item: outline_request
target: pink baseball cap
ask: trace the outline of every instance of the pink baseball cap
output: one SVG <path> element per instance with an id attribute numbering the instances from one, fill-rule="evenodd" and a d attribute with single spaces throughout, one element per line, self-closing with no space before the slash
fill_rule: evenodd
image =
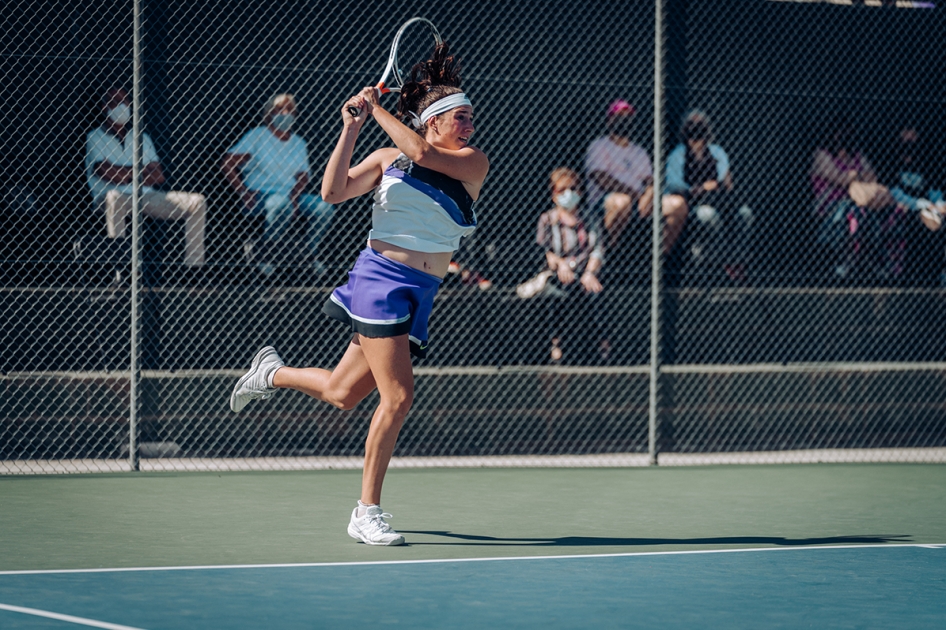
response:
<path id="1" fill-rule="evenodd" d="M 637 111 L 634 106 L 628 102 L 622 99 L 616 99 L 607 107 L 607 117 L 609 118 L 615 115 L 624 113 L 633 114 Z"/>

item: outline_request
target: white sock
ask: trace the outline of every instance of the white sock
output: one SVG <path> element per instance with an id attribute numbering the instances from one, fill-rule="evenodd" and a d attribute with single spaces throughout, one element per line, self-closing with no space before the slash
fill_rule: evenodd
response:
<path id="1" fill-rule="evenodd" d="M 365 516 L 366 512 L 369 507 L 373 507 L 373 504 L 364 504 L 359 498 L 358 502 L 358 506 L 356 512 L 356 517 L 360 518 Z"/>
<path id="2" fill-rule="evenodd" d="M 279 368 L 273 370 L 272 369 L 268 375 L 267 374 L 266 381 L 268 387 L 273 388 L 274 388 L 273 380 L 275 374 L 278 369 Z"/>

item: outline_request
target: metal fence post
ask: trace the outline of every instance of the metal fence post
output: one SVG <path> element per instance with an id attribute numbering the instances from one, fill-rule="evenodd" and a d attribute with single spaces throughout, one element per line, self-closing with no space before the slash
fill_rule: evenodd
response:
<path id="1" fill-rule="evenodd" d="M 137 439 L 137 428 L 140 402 L 139 391 L 140 372 L 139 333 L 140 307 L 139 285 L 140 273 L 140 237 L 141 227 L 140 220 L 142 156 L 141 88 L 141 0 L 134 0 L 133 55 L 133 91 L 132 144 L 133 150 L 132 173 L 132 228 L 130 298 L 131 305 L 130 338 L 130 363 L 129 390 L 130 398 L 129 421 L 129 464 L 132 471 L 139 471 L 139 457 Z"/>
<path id="2" fill-rule="evenodd" d="M 655 0 L 654 89 L 654 115 L 653 188 L 651 274 L 651 311 L 648 420 L 648 448 L 650 464 L 657 465 L 656 436 L 658 411 L 658 390 L 660 374 L 659 356 L 660 336 L 661 259 L 662 241 L 661 219 L 662 211 L 662 120 L 663 98 L 663 0 Z"/>

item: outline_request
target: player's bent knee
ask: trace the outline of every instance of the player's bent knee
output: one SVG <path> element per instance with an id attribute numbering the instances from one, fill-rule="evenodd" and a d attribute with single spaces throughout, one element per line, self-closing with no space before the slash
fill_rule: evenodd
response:
<path id="1" fill-rule="evenodd" d="M 350 390 L 339 391 L 337 390 L 328 390 L 323 394 L 325 401 L 339 409 L 346 411 L 354 409 L 366 396 L 360 396 Z"/>
<path id="2" fill-rule="evenodd" d="M 347 411 L 354 409 L 360 401 L 353 398 L 341 398 L 339 399 L 334 399 L 327 401 L 331 404 L 340 410 Z"/>

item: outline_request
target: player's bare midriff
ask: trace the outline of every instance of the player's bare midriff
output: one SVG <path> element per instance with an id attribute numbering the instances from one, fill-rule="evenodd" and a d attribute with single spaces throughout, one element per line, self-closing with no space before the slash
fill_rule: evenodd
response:
<path id="1" fill-rule="evenodd" d="M 441 278 L 446 274 L 454 252 L 443 252 L 429 253 L 406 249 L 380 240 L 374 239 L 368 242 L 371 248 L 383 256 L 428 274 Z"/>

